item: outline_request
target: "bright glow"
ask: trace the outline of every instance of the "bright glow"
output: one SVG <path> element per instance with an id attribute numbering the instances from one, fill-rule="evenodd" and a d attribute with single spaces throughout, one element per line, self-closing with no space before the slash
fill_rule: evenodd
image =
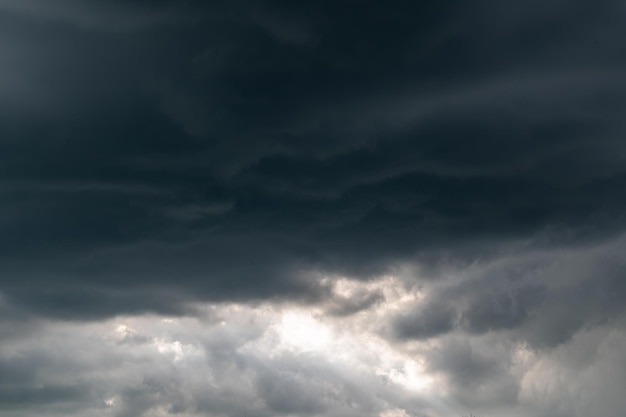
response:
<path id="1" fill-rule="evenodd" d="M 282 316 L 281 322 L 277 327 L 278 334 L 282 342 L 288 345 L 305 351 L 310 350 L 319 351 L 323 350 L 329 346 L 331 339 L 331 332 L 329 328 L 314 318 L 310 314 L 304 313 L 288 312 Z"/>
<path id="2" fill-rule="evenodd" d="M 385 371 L 390 380 L 407 389 L 413 391 L 420 391 L 429 386 L 430 382 L 429 378 L 426 377 L 422 369 L 418 365 L 417 363 L 411 360 L 406 360 L 399 369 L 390 369 Z"/>
<path id="3" fill-rule="evenodd" d="M 124 324 L 119 324 L 115 329 L 115 336 L 120 339 L 124 339 L 126 337 L 131 336 L 136 333 L 135 330 Z"/>
<path id="4" fill-rule="evenodd" d="M 397 345 L 386 339 L 382 331 L 392 315 L 427 296 L 414 287 L 406 286 L 398 279 L 389 276 L 365 282 L 343 278 L 333 281 L 332 295 L 327 302 L 307 307 L 272 303 L 248 305 L 238 303 L 199 305 L 199 311 L 204 311 L 211 320 L 207 322 L 200 318 L 146 316 L 120 317 L 109 323 L 105 332 L 115 348 L 134 355 L 139 352 L 157 368 L 173 366 L 178 370 L 193 369 L 196 377 L 188 377 L 195 383 L 219 386 L 227 383 L 206 366 L 206 343 L 232 345 L 242 357 L 251 356 L 256 361 L 279 360 L 285 355 L 314 354 L 316 363 L 349 371 L 350 378 L 364 378 L 371 383 L 435 399 L 438 395 L 436 378 L 428 374 L 421 361 L 421 353 L 429 346 L 401 344 Z M 385 301 L 367 306 L 355 314 L 339 317 L 332 315 L 332 308 L 339 303 L 366 298 L 372 294 L 377 294 Z M 406 409 L 390 407 L 380 413 L 380 417 L 409 417 Z M 107 408 L 119 407 L 123 399 L 114 396 L 101 399 Z M 167 407 L 162 414 L 158 407 L 150 409 L 151 415 L 166 415 Z"/>
<path id="5" fill-rule="evenodd" d="M 381 326 L 387 322 L 389 314 L 395 314 L 397 309 L 424 296 L 413 288 L 405 288 L 393 278 L 385 277 L 376 281 L 362 282 L 353 280 L 341 279 L 335 288 L 337 296 L 344 297 L 376 291 L 385 291 L 385 305 L 376 305 L 366 309 L 357 314 L 338 318 L 324 314 L 324 305 L 305 309 L 280 306 L 250 309 L 250 314 L 254 314 L 256 318 L 268 324 L 262 336 L 246 344 L 244 351 L 259 356 L 276 357 L 286 353 L 314 353 L 324 360 L 342 366 L 346 366 L 365 375 L 374 375 L 400 388 L 411 392 L 430 393 L 435 386 L 433 377 L 429 376 L 420 361 L 419 351 L 406 352 L 399 349 L 380 335 Z"/>
<path id="6" fill-rule="evenodd" d="M 290 352 L 313 352 L 328 362 L 348 367 L 365 375 L 373 373 L 380 378 L 410 392 L 430 392 L 434 386 L 434 380 L 426 371 L 420 362 L 420 354 L 415 352 L 404 352 L 384 339 L 379 333 L 382 325 L 387 322 L 389 314 L 396 314 L 397 310 L 425 296 L 414 288 L 406 288 L 394 277 L 384 277 L 379 280 L 364 282 L 342 278 L 337 281 L 333 289 L 335 296 L 345 298 L 357 294 L 370 293 L 375 291 L 384 293 L 385 303 L 374 305 L 354 315 L 338 318 L 324 314 L 324 305 L 305 309 L 280 306 L 250 309 L 247 314 L 251 314 L 261 321 L 267 322 L 268 326 L 261 337 L 246 344 L 245 352 L 274 357 Z M 241 310 L 238 315 L 246 314 Z"/>
<path id="7" fill-rule="evenodd" d="M 171 342 L 167 342 L 163 340 L 155 339 L 154 344 L 157 349 L 160 353 L 165 355 L 169 354 L 173 354 L 174 360 L 180 360 L 183 355 L 183 350 L 180 342 L 178 341 Z"/>

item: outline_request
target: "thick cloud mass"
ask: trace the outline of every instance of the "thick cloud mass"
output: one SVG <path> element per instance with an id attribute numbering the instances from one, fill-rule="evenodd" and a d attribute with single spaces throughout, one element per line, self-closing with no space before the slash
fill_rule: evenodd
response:
<path id="1" fill-rule="evenodd" d="M 626 189 L 626 77 L 626 5 L 620 1 L 430 1 L 234 1 L 0 0 L 0 291 L 0 414 L 12 416 L 50 415 L 181 416 L 307 415 L 322 416 L 438 417 L 482 411 L 485 416 L 618 416 L 625 404 L 616 386 L 626 386 L 624 363 Z M 292 335 L 323 324 L 354 344 L 373 345 L 336 360 L 337 349 L 310 354 L 301 342 L 298 349 L 273 352 L 269 338 L 295 307 L 320 321 L 299 321 L 283 333 Z M 119 320 L 139 320 L 141 328 L 101 341 Z M 417 367 L 430 388 L 408 382 Z M 163 316 L 177 323 L 173 334 L 159 324 Z M 221 331 L 219 314 L 236 323 Z M 380 364 L 367 355 L 395 358 Z M 121 370 L 124 362 L 137 368 L 131 372 Z"/>

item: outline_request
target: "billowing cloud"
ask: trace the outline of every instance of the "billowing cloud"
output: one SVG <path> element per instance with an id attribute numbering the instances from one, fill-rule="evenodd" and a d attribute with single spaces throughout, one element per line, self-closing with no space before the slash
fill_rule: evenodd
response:
<path id="1" fill-rule="evenodd" d="M 442 417 L 466 413 L 515 417 L 616 416 L 624 409 L 623 396 L 614 387 L 624 386 L 623 358 L 624 338 L 625 162 L 624 3 L 615 0 L 551 2 L 498 0 L 425 2 L 265 1 L 86 1 L 0 0 L 0 317 L 0 414 L 16 417 L 40 415 L 113 416 L 317 416 Z"/>

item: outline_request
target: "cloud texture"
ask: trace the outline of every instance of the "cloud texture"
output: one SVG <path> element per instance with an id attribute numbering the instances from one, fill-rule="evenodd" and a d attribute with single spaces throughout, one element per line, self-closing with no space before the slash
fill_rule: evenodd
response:
<path id="1" fill-rule="evenodd" d="M 0 413 L 12 417 L 48 415 L 101 416 L 317 416 L 442 417 L 468 413 L 516 417 L 619 416 L 626 405 L 618 387 L 626 385 L 625 282 L 626 134 L 625 30 L 626 5 L 616 0 L 529 2 L 482 0 L 474 2 L 342 1 L 86 1 L 0 0 L 0 317 Z"/>

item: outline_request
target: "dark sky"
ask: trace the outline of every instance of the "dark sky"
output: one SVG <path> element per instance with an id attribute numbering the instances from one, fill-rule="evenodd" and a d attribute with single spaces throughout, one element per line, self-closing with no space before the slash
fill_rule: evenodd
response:
<path id="1" fill-rule="evenodd" d="M 334 1 L 0 0 L 0 413 L 4 416 L 190 416 L 448 417 L 471 412 L 482 417 L 619 417 L 626 406 L 626 322 L 626 2 L 614 0 Z"/>

